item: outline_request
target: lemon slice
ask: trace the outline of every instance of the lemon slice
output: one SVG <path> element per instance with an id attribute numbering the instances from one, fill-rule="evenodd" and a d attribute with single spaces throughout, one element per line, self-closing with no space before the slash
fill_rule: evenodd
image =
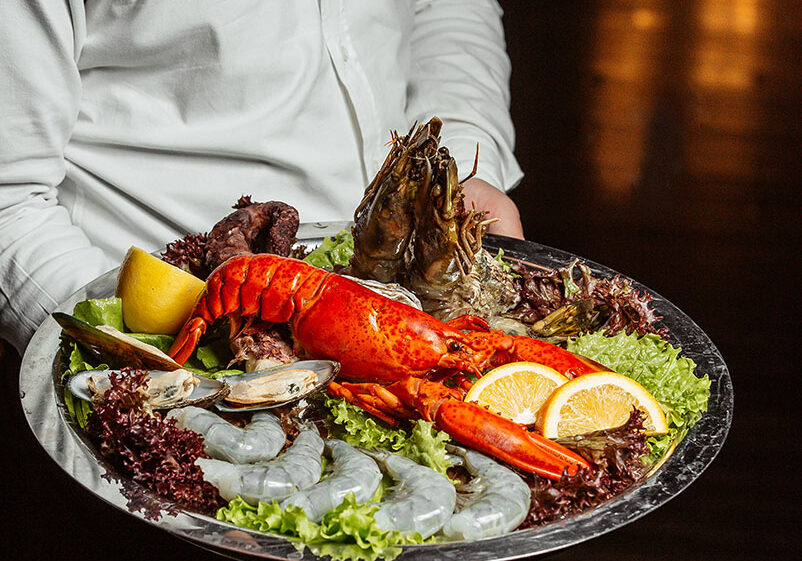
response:
<path id="1" fill-rule="evenodd" d="M 555 370 L 542 364 L 533 362 L 514 362 L 493 369 L 477 381 L 465 396 L 465 401 L 472 401 L 510 420 L 523 424 L 534 424 L 538 410 L 555 389 L 569 380 Z"/>
<path id="2" fill-rule="evenodd" d="M 547 399 L 539 413 L 536 426 L 546 438 L 559 438 L 622 426 L 628 419 L 635 406 L 646 414 L 645 425 L 647 434 L 662 434 L 668 431 L 665 415 L 660 405 L 649 392 L 633 379 L 614 372 L 597 372 L 580 376 L 561 386 Z"/>
<path id="3" fill-rule="evenodd" d="M 131 247 L 124 258 L 118 277 L 115 295 L 122 299 L 123 321 L 130 331 L 140 333 L 163 334 L 176 334 L 191 312 L 205 285 L 204 281 L 136 247 Z"/>

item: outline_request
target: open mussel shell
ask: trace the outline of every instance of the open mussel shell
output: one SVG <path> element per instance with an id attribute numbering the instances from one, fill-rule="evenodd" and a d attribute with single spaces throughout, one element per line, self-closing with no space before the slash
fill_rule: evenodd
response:
<path id="1" fill-rule="evenodd" d="M 52 315 L 66 333 L 80 343 L 94 350 L 103 357 L 113 366 L 129 366 L 138 368 L 170 371 L 182 367 L 169 356 L 154 346 L 142 342 L 109 326 L 95 327 L 71 315 L 55 311 Z"/>
<path id="2" fill-rule="evenodd" d="M 215 406 L 220 410 L 231 412 L 249 410 L 266 409 L 290 404 L 322 390 L 338 374 L 340 367 L 340 362 L 325 360 L 304 360 L 264 370 L 237 375 L 226 376 L 222 378 L 231 388 L 230 394 Z"/>
<path id="3" fill-rule="evenodd" d="M 189 406 L 208 408 L 228 395 L 230 388 L 225 382 L 202 376 L 196 376 L 183 370 L 175 371 L 158 371 L 154 370 L 147 373 L 151 380 L 148 385 L 149 390 L 159 385 L 161 380 L 168 379 L 172 380 L 177 372 L 185 373 L 192 377 L 194 387 L 186 394 L 177 393 L 182 390 L 169 387 L 171 382 L 168 382 L 166 391 L 160 391 L 160 401 L 170 401 L 165 403 L 155 402 L 150 406 L 154 409 L 168 409 Z M 121 374 L 120 370 L 92 370 L 78 373 L 70 378 L 67 385 L 68 390 L 75 396 L 88 401 L 92 401 L 94 394 L 90 386 L 94 384 L 97 389 L 101 391 L 110 386 L 108 380 L 111 373 Z M 171 395 L 176 398 L 170 402 Z"/>

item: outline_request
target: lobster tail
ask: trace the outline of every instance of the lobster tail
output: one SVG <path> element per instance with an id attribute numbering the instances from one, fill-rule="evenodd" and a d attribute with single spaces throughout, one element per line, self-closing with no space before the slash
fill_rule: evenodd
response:
<path id="1" fill-rule="evenodd" d="M 207 279 L 205 288 L 190 316 L 178 334 L 168 354 L 182 365 L 191 355 L 209 324 L 226 315 L 239 327 L 245 319 L 258 319 L 264 322 L 275 323 L 293 322 L 317 295 L 330 273 L 298 260 L 270 254 L 253 254 L 232 257 L 216 268 Z"/>

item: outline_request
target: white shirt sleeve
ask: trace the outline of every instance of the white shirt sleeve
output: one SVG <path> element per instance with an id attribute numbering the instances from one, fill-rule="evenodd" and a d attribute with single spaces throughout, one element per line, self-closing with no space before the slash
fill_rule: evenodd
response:
<path id="1" fill-rule="evenodd" d="M 65 176 L 64 149 L 77 116 L 81 92 L 79 74 L 75 61 L 83 28 L 83 1 L 26 0 L 0 2 L 0 103 L 3 113 L 0 129 L 0 336 L 8 340 L 21 352 L 39 324 L 53 308 L 81 286 L 109 269 L 110 264 L 99 249 L 92 247 L 84 233 L 72 224 L 67 209 L 58 205 L 56 187 Z"/>
<path id="2" fill-rule="evenodd" d="M 412 37 L 410 83 L 408 91 L 407 114 L 411 121 L 427 122 L 434 114 L 443 120 L 442 142 L 456 159 L 461 178 L 465 177 L 473 167 L 477 141 L 479 145 L 478 176 L 503 191 L 508 191 L 518 184 L 523 174 L 513 154 L 514 130 L 509 111 L 509 81 L 511 66 L 506 52 L 501 9 L 495 0 L 418 0 Z"/>

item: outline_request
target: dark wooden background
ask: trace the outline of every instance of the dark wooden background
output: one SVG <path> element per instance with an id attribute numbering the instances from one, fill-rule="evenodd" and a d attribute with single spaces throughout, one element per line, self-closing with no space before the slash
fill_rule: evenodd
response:
<path id="1" fill-rule="evenodd" d="M 598 261 L 641 281 L 679 306 L 711 336 L 730 367 L 736 398 L 735 421 L 726 445 L 714 463 L 693 485 L 665 506 L 622 529 L 548 557 L 556 561 L 644 559 L 722 561 L 799 558 L 800 440 L 799 407 L 799 350 L 800 161 L 802 140 L 802 4 L 797 0 L 665 0 L 502 1 L 512 66 L 512 112 L 517 128 L 517 154 L 527 177 L 513 195 L 521 210 L 527 237 Z M 18 398 L 18 357 L 6 346 L 0 355 L 3 402 L 0 436 L 3 556 L 10 559 L 212 559 L 216 557 L 104 505 L 67 477 L 43 451 L 26 426 Z"/>

